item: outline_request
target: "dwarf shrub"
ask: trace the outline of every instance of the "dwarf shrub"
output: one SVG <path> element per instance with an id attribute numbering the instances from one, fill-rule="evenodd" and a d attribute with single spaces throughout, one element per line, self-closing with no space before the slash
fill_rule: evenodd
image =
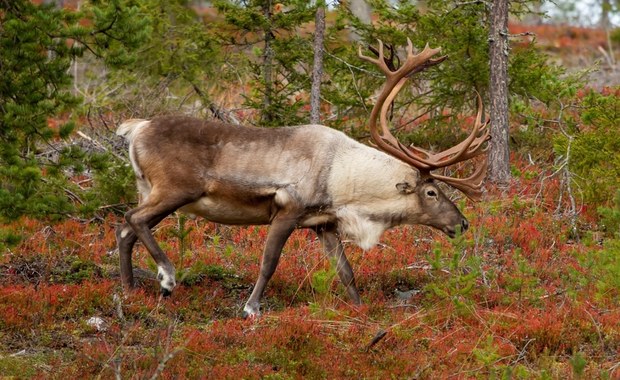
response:
<path id="1" fill-rule="evenodd" d="M 579 106 L 582 110 L 577 121 L 564 133 L 558 134 L 554 142 L 554 149 L 557 155 L 569 155 L 569 170 L 575 174 L 574 179 L 583 192 L 584 200 L 588 203 L 601 204 L 605 205 L 610 204 L 616 193 L 616 189 L 620 188 L 620 157 L 617 153 L 620 149 L 620 136 L 618 132 L 620 124 L 620 87 L 613 92 L 607 89 L 602 92 L 590 91 L 584 96 Z"/>
<path id="2" fill-rule="evenodd" d="M 596 210 L 599 214 L 601 219 L 601 223 L 606 233 L 610 236 L 615 236 L 616 238 L 620 238 L 620 190 L 617 190 L 614 201 L 614 207 L 609 208 L 607 207 L 600 207 Z"/>

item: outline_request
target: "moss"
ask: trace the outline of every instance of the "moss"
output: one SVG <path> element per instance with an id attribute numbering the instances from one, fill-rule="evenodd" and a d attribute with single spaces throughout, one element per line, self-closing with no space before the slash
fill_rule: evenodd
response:
<path id="1" fill-rule="evenodd" d="M 43 368 L 47 367 L 50 357 L 40 353 L 32 354 L 26 353 L 24 350 L 17 353 L 10 354 L 4 353 L 0 353 L 0 377 L 3 379 L 9 379 L 13 378 L 18 379 L 22 379 L 35 377 Z"/>
<path id="2" fill-rule="evenodd" d="M 61 261 L 52 269 L 51 278 L 51 282 L 57 283 L 78 284 L 90 279 L 102 277 L 102 270 L 93 261 L 86 261 L 75 256 L 68 256 Z"/>

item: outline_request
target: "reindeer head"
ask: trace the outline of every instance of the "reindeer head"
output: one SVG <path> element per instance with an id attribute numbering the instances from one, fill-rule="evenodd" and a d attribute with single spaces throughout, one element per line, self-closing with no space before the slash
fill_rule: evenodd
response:
<path id="1" fill-rule="evenodd" d="M 436 181 L 441 181 L 456 188 L 473 200 L 479 200 L 482 194 L 482 183 L 486 174 L 486 156 L 472 175 L 466 178 L 455 178 L 433 173 L 434 170 L 442 168 L 480 156 L 486 152 L 487 147 L 484 143 L 490 139 L 488 122 L 482 123 L 482 99 L 478 94 L 478 109 L 474 126 L 469 136 L 457 145 L 439 153 L 433 153 L 414 146 L 406 146 L 396 139 L 390 131 L 387 114 L 390 106 L 397 94 L 410 76 L 442 62 L 447 57 L 431 58 L 439 52 L 441 48 L 431 49 L 427 44 L 420 54 L 414 54 L 412 43 L 408 38 L 407 57 L 399 68 L 395 60 L 396 56 L 393 48 L 389 47 L 390 57 L 385 57 L 383 43 L 379 40 L 379 49 L 370 48 L 378 58 L 366 57 L 359 48 L 359 57 L 376 65 L 386 75 L 386 83 L 372 110 L 369 125 L 372 139 L 378 148 L 417 169 L 421 179 L 414 184 L 402 183 L 397 185 L 398 190 L 402 193 L 417 197 L 417 202 L 423 215 L 416 215 L 415 223 L 425 224 L 440 229 L 450 236 L 454 236 L 457 227 L 464 231 L 468 226 L 468 222 L 456 207 L 438 187 Z"/>

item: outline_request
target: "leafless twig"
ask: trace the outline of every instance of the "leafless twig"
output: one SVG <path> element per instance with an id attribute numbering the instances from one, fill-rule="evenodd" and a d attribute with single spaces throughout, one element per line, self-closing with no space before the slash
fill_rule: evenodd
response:
<path id="1" fill-rule="evenodd" d="M 188 341 L 181 345 L 171 350 L 172 341 L 172 337 L 177 324 L 175 320 L 168 327 L 166 343 L 165 352 L 158 365 L 155 371 L 150 378 L 150 380 L 154 380 L 158 378 L 164 370 L 168 362 L 173 359 L 176 355 L 185 350 L 185 346 L 187 345 Z"/>

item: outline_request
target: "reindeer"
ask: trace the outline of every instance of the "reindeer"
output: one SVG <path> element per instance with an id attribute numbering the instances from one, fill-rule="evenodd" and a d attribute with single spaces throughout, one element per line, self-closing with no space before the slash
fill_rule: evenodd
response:
<path id="1" fill-rule="evenodd" d="M 346 236 L 366 251 L 375 245 L 385 230 L 403 224 L 419 224 L 433 227 L 452 237 L 468 228 L 468 221 L 437 185 L 437 180 L 449 184 L 476 201 L 482 193 L 481 185 L 486 171 L 486 160 L 470 177 L 459 179 L 436 174 L 431 171 L 467 160 L 485 153 L 489 133 L 487 123 L 482 123 L 482 102 L 479 96 L 476 122 L 468 138 L 454 147 L 436 154 L 414 147 L 403 146 L 391 133 L 387 121 L 388 108 L 399 91 L 411 75 L 443 61 L 446 57 L 433 58 L 440 50 L 426 47 L 418 54 L 413 53 L 412 42 L 408 40 L 407 57 L 402 67 L 395 69 L 392 58 L 385 58 L 383 43 L 379 40 L 379 49 L 371 49 L 378 58 L 366 57 L 359 48 L 359 57 L 376 65 L 386 75 L 386 83 L 372 110 L 369 125 L 372 139 L 379 150 L 360 143 L 333 129 L 319 125 L 307 125 L 269 129 L 239 126 L 181 116 L 165 116 L 147 120 L 132 119 L 121 124 L 116 133 L 128 139 L 130 161 L 136 176 L 141 200 L 138 206 L 125 214 L 126 222 L 116 231 L 120 260 L 121 281 L 125 288 L 133 288 L 132 249 L 137 240 L 141 241 L 156 262 L 162 294 L 169 295 L 176 285 L 174 267 L 154 239 L 151 229 L 176 210 L 197 215 L 214 222 L 235 225 L 270 225 L 265 245 L 258 279 L 243 310 L 244 317 L 259 316 L 261 295 L 277 266 L 284 244 L 296 228 L 309 228 L 316 232 L 327 256 L 334 260 L 339 277 L 353 304 L 361 304 L 352 269 L 344 253 L 341 236 Z"/>

